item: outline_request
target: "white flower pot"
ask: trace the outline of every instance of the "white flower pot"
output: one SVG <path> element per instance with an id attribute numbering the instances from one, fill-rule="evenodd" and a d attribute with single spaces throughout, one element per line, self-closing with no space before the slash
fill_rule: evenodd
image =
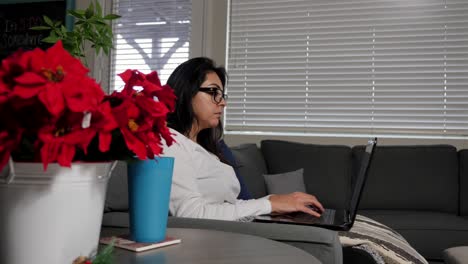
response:
<path id="1" fill-rule="evenodd" d="M 56 164 L 49 164 L 47 171 L 44 173 L 42 163 L 20 163 L 10 163 L 13 168 L 14 174 L 6 168 L 0 177 L 0 263 L 17 264 L 36 263 L 59 264 L 71 264 L 75 258 L 81 255 L 88 256 L 96 252 L 98 243 L 108 180 L 115 163 L 111 162 L 95 163 L 73 163 L 71 168 L 61 167 Z"/>

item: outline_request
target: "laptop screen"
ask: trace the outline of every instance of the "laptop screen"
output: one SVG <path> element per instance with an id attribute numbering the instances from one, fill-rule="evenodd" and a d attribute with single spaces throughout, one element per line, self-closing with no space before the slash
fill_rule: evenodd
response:
<path id="1" fill-rule="evenodd" d="M 377 137 L 369 140 L 367 144 L 364 152 L 362 155 L 360 168 L 356 179 L 356 183 L 354 187 L 354 191 L 351 198 L 350 205 L 350 209 L 351 219 L 354 223 L 354 221 L 359 203 L 366 180 L 371 159 L 373 155 L 374 149 L 377 143 Z"/>

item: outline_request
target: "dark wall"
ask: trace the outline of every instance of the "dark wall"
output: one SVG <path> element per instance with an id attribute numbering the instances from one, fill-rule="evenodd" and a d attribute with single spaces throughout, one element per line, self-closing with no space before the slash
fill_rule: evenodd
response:
<path id="1" fill-rule="evenodd" d="M 4 3 L 7 1 L 0 1 L 0 60 L 4 58 L 20 48 L 27 50 L 35 48 L 35 47 L 46 48 L 51 45 L 44 43 L 40 40 L 49 35 L 47 31 L 38 31 L 30 30 L 31 27 L 36 26 L 43 25 L 43 15 L 47 16 L 53 20 L 65 22 L 66 6 L 67 1 L 47 1 L 23 3 L 27 1 L 14 1 L 17 3 Z"/>

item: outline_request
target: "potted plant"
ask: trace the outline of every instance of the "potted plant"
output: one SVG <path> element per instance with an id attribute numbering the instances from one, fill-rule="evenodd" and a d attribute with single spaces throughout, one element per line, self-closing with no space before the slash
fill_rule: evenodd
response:
<path id="1" fill-rule="evenodd" d="M 0 235 L 5 243 L 0 243 L 0 252 L 9 252 L 0 256 L 0 263 L 30 263 L 38 261 L 46 263 L 71 263 L 78 255 L 91 255 L 97 248 L 107 183 L 115 159 L 142 159 L 153 158 L 161 154 L 163 143 L 172 144 L 173 140 L 166 123 L 166 115 L 174 109 L 175 96 L 169 86 L 161 85 L 156 72 L 146 74 L 129 69 L 119 75 L 126 84 L 122 91 L 106 95 L 96 81 L 88 75 L 88 69 L 64 47 L 63 42 L 59 39 L 56 44 L 46 50 L 18 51 L 2 61 L 0 68 L 0 162 L 0 215 Z"/>
<path id="2" fill-rule="evenodd" d="M 65 49 L 72 55 L 83 60 L 86 66 L 87 65 L 85 51 L 88 45 L 95 50 L 97 56 L 102 50 L 107 56 L 113 47 L 113 38 L 112 27 L 109 25 L 110 21 L 120 18 L 119 15 L 113 14 L 103 15 L 102 7 L 97 0 L 93 3 L 92 1 L 86 10 L 68 10 L 67 14 L 72 17 L 74 21 L 73 30 L 68 30 L 61 21 L 52 21 L 49 17 L 45 16 L 43 17 L 45 25 L 30 28 L 33 30 L 44 30 L 49 31 L 49 36 L 41 40 L 44 42 L 53 44 L 61 40 Z"/>

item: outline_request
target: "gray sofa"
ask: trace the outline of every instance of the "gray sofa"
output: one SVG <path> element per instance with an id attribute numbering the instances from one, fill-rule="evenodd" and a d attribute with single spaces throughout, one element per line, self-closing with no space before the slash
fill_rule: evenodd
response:
<path id="1" fill-rule="evenodd" d="M 361 202 L 359 213 L 388 225 L 404 236 L 408 242 L 428 260 L 435 263 L 442 262 L 442 253 L 444 249 L 459 246 L 468 245 L 468 150 L 457 151 L 452 145 L 432 145 L 430 146 L 378 146 L 369 170 L 369 175 Z M 349 200 L 360 157 L 363 151 L 363 146 L 317 145 L 274 140 L 263 140 L 260 147 L 254 144 L 245 144 L 231 148 L 238 164 L 238 169 L 253 197 L 261 197 L 267 194 L 263 174 L 275 174 L 304 169 L 304 179 L 307 191 L 317 196 L 326 207 L 344 208 Z M 193 219 L 169 217 L 169 227 L 203 228 L 252 234 L 288 243 L 308 251 L 324 263 L 341 263 L 342 254 L 336 232 L 312 227 Z M 120 164 L 110 181 L 103 222 L 103 226 L 128 226 L 128 208 L 126 192 L 126 170 L 124 164 Z M 345 252 L 345 263 L 365 263 L 366 256 L 350 255 Z"/>
<path id="2" fill-rule="evenodd" d="M 168 222 L 168 227 L 208 229 L 239 233 L 254 235 L 290 244 L 303 250 L 313 255 L 322 263 L 342 263 L 342 251 L 337 232 L 314 227 L 281 225 L 273 226 L 267 223 L 241 222 L 215 220 L 169 217 Z M 126 163 L 119 162 L 113 173 L 108 186 L 106 201 L 106 206 L 102 224 L 103 228 L 110 227 L 118 227 L 127 228 L 129 225 Z"/>
<path id="3" fill-rule="evenodd" d="M 359 208 L 359 213 L 384 223 L 402 234 L 409 243 L 428 260 L 432 262 L 442 262 L 442 253 L 444 249 L 457 246 L 468 245 L 468 150 L 457 151 L 452 145 L 432 145 L 430 146 L 377 146 L 369 171 L 369 176 Z M 304 168 L 304 180 L 307 192 L 315 194 L 326 207 L 344 208 L 349 200 L 354 180 L 364 146 L 350 147 L 346 146 L 316 145 L 274 140 L 263 140 L 259 149 L 256 144 L 247 144 L 231 148 L 238 163 L 239 170 L 254 197 L 260 197 L 267 194 L 263 174 L 275 174 L 288 172 Z"/>

